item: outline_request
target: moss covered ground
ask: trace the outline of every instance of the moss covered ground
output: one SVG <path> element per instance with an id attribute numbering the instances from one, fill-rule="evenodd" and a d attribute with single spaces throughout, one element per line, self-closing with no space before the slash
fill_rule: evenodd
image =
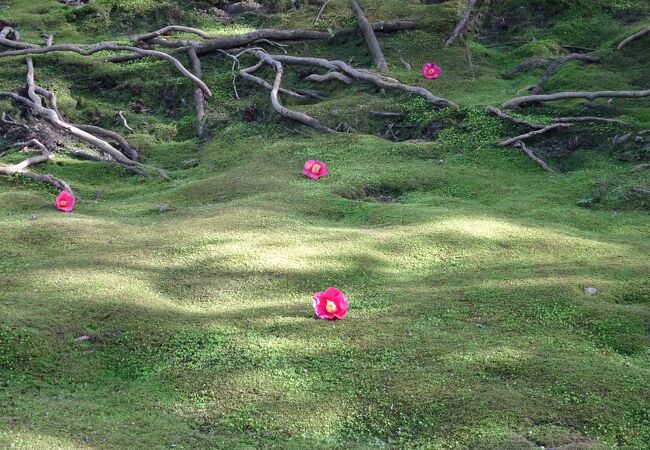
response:
<path id="1" fill-rule="evenodd" d="M 420 100 L 358 84 L 312 86 L 329 94 L 323 103 L 286 102 L 332 126 L 351 126 L 358 133 L 325 135 L 285 122 L 271 110 L 267 94 L 237 79 L 240 101 L 233 96 L 231 61 L 217 55 L 204 58 L 204 78 L 214 93 L 207 108 L 208 135 L 195 139 L 191 85 L 163 62 L 148 60 L 118 65 L 105 62 L 105 56 L 49 55 L 36 57 L 37 81 L 58 93 L 61 112 L 71 120 L 121 130 L 117 111 L 124 110 L 135 133 L 128 136 L 143 152 L 147 162 L 167 169 L 173 181 L 132 176 L 112 164 L 78 161 L 62 155 L 38 170 L 62 177 L 72 185 L 80 201 L 71 215 L 54 211 L 52 189 L 18 179 L 0 178 L 0 448 L 33 449 L 379 448 L 446 449 L 650 449 L 650 228 L 648 195 L 632 189 L 650 187 L 649 171 L 630 173 L 646 148 L 611 148 L 612 137 L 625 131 L 614 126 L 586 124 L 530 142 L 558 173 L 546 173 L 515 149 L 497 147 L 498 140 L 521 131 L 485 113 L 484 105 L 498 105 L 541 77 L 541 68 L 506 79 L 503 74 L 529 56 L 556 57 L 565 45 L 595 47 L 603 60 L 600 64 L 567 63 L 548 83 L 547 91 L 649 88 L 648 40 L 640 40 L 618 53 L 614 48 L 623 38 L 649 24 L 647 2 L 631 0 L 492 2 L 481 32 L 470 41 L 476 73 L 469 71 L 463 44 L 443 50 L 442 41 L 454 27 L 465 2 L 424 5 L 418 1 L 361 1 L 371 19 L 417 19 L 420 29 L 381 37 L 392 76 L 459 103 L 460 112 L 436 111 Z M 95 0 L 75 9 L 54 1 L 1 0 L 0 20 L 19 28 L 25 41 L 41 42 L 43 33 L 56 33 L 56 42 L 114 41 L 170 23 L 198 26 L 215 33 L 239 33 L 266 27 L 312 27 L 321 2 L 289 10 L 281 3 L 273 15 L 241 17 L 226 26 L 210 15 L 218 1 Z M 516 113 L 548 124 L 555 116 L 598 115 L 623 119 L 650 129 L 650 99 L 601 101 L 586 106 L 584 101 L 561 102 Z M 360 35 L 333 42 L 291 44 L 289 52 L 371 64 Z M 408 125 L 440 124 L 436 139 L 393 142 L 383 138 L 388 122 L 367 113 L 379 109 L 401 111 Z M 309 301 L 313 292 L 337 285 L 350 299 L 349 317 L 339 322 L 315 321 Z M 355 23 L 345 0 L 332 0 L 315 28 L 326 29 Z M 24 62 L 4 59 L 0 61 L 0 90 L 15 90 L 24 84 Z M 326 160 L 331 174 L 316 182 L 301 177 L 302 162 L 310 158 Z M 440 80 L 424 81 L 417 68 L 431 59 L 444 69 Z M 259 121 L 243 122 L 244 111 L 258 109 Z M 510 40 L 524 40 L 527 44 L 489 47 Z M 287 69 L 287 84 L 298 80 L 295 69 Z M 599 289 L 597 296 L 584 295 L 587 285 Z M 415 66 L 409 72 L 399 58 Z M 0 111 L 13 106 L 1 100 Z"/>

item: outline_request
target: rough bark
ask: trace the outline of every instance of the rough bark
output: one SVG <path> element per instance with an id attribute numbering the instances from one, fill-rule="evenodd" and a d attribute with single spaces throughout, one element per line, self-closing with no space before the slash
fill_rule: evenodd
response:
<path id="1" fill-rule="evenodd" d="M 553 94 L 525 96 L 513 98 L 503 103 L 502 107 L 506 109 L 514 109 L 526 104 L 533 103 L 540 103 L 570 99 L 586 99 L 591 100 L 602 97 L 623 98 L 640 98 L 650 96 L 650 90 L 644 90 L 640 91 L 608 91 L 580 92 L 562 92 Z"/>

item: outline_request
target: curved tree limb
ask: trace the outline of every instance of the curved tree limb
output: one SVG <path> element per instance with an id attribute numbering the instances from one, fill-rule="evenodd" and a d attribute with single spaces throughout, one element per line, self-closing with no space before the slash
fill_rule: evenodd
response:
<path id="1" fill-rule="evenodd" d="M 334 132 L 334 130 L 324 126 L 317 120 L 306 114 L 291 110 L 283 106 L 279 99 L 278 94 L 282 80 L 283 72 L 283 67 L 281 63 L 266 53 L 258 50 L 254 52 L 255 56 L 257 57 L 266 64 L 274 68 L 276 72 L 275 80 L 271 92 L 271 99 L 274 109 L 281 115 L 292 120 L 299 122 L 318 130 L 330 132 Z"/>
<path id="2" fill-rule="evenodd" d="M 548 102 L 569 99 L 575 99 L 579 98 L 592 100 L 598 98 L 604 97 L 625 98 L 640 98 L 650 96 L 650 90 L 643 90 L 641 91 L 606 91 L 584 92 L 563 92 L 552 94 L 517 97 L 509 100 L 503 103 L 502 107 L 506 109 L 514 109 L 526 104 L 539 102 L 543 103 Z"/>
<path id="3" fill-rule="evenodd" d="M 388 67 L 378 40 L 374 33 L 373 27 L 367 18 L 356 0 L 349 0 L 351 9 L 355 15 L 357 22 L 366 42 L 368 48 L 373 58 L 375 66 L 381 71 L 385 71 Z"/>
<path id="4" fill-rule="evenodd" d="M 160 51 L 143 49 L 136 47 L 124 46 L 109 42 L 103 42 L 88 46 L 83 46 L 71 44 L 60 44 L 43 47 L 32 47 L 19 50 L 13 50 L 0 53 L 0 58 L 6 57 L 17 56 L 41 54 L 56 52 L 73 52 L 83 56 L 89 56 L 102 51 L 127 51 L 145 56 L 153 57 L 165 60 L 169 62 L 173 65 L 186 77 L 192 81 L 202 89 L 207 96 L 213 95 L 207 85 L 200 79 L 186 69 L 179 60 L 168 54 Z"/>
<path id="5" fill-rule="evenodd" d="M 625 39 L 617 46 L 617 50 L 620 50 L 626 46 L 630 43 L 642 37 L 646 34 L 650 33 L 650 25 L 642 30 L 630 36 Z"/>
<path id="6" fill-rule="evenodd" d="M 74 126 L 95 136 L 109 139 L 117 143 L 121 149 L 122 153 L 134 161 L 139 161 L 140 157 L 138 151 L 133 148 L 125 138 L 118 133 L 96 126 L 79 124 Z"/>
<path id="7" fill-rule="evenodd" d="M 35 146 L 41 151 L 40 155 L 34 156 L 26 159 L 16 164 L 8 166 L 0 166 L 0 174 L 10 176 L 18 175 L 23 177 L 32 179 L 49 184 L 60 190 L 64 190 L 72 193 L 72 190 L 66 182 L 48 174 L 38 174 L 27 171 L 28 168 L 35 165 L 45 163 L 51 160 L 55 156 L 42 143 L 35 139 L 25 143 L 19 143 L 19 145 L 30 146 Z"/>
<path id="8" fill-rule="evenodd" d="M 445 41 L 444 46 L 445 48 L 450 46 L 463 32 L 465 28 L 470 17 L 471 13 L 477 2 L 477 0 L 468 0 L 468 3 L 465 9 L 462 17 L 460 21 L 448 39 Z"/>
<path id="9" fill-rule="evenodd" d="M 546 83 L 557 70 L 560 66 L 564 64 L 575 60 L 579 60 L 587 62 L 599 62 L 600 58 L 580 53 L 573 53 L 556 60 L 548 67 L 542 77 L 538 83 L 530 92 L 534 95 L 538 95 L 542 92 Z"/>
<path id="10" fill-rule="evenodd" d="M 499 143 L 500 146 L 507 146 L 545 133 L 557 129 L 562 128 L 566 128 L 572 126 L 572 124 L 562 123 L 550 125 L 538 130 L 533 131 L 511 138 L 505 140 Z"/>

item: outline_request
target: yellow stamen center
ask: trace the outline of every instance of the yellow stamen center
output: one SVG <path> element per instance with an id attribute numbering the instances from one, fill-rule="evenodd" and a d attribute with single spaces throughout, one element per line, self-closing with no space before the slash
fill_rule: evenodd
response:
<path id="1" fill-rule="evenodd" d="M 430 68 L 428 72 L 431 76 L 432 75 L 435 73 L 435 70 L 432 68 Z"/>
<path id="2" fill-rule="evenodd" d="M 312 174 L 318 174 L 321 168 L 321 165 L 319 164 L 314 164 L 310 170 Z"/>
<path id="3" fill-rule="evenodd" d="M 65 200 L 60 200 L 59 202 L 60 206 L 64 207 L 67 206 L 68 202 Z"/>
<path id="4" fill-rule="evenodd" d="M 337 307 L 335 303 L 329 300 L 327 300 L 326 306 L 325 308 L 328 313 L 332 314 L 336 312 L 337 311 Z"/>

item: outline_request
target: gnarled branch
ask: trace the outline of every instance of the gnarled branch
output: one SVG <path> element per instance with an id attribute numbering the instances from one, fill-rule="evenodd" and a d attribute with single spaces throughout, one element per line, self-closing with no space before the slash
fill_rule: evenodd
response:
<path id="1" fill-rule="evenodd" d="M 71 44 L 60 44 L 43 47 L 33 47 L 17 50 L 13 50 L 0 53 L 0 58 L 15 56 L 32 55 L 56 52 L 73 52 L 83 56 L 89 56 L 102 51 L 126 51 L 165 60 L 169 62 L 173 65 L 186 77 L 192 81 L 202 89 L 206 95 L 211 96 L 211 91 L 205 83 L 186 69 L 179 60 L 168 54 L 160 51 L 143 49 L 136 47 L 124 46 L 109 42 L 104 42 L 88 46 L 83 46 Z"/>
<path id="2" fill-rule="evenodd" d="M 273 86 L 271 92 L 271 101 L 274 109 L 281 115 L 292 120 L 302 123 L 315 129 L 323 131 L 334 132 L 334 130 L 324 126 L 317 120 L 307 114 L 288 109 L 280 102 L 278 94 L 282 80 L 283 74 L 283 66 L 278 60 L 262 51 L 258 50 L 253 54 L 266 64 L 274 68 L 276 74 Z"/>

